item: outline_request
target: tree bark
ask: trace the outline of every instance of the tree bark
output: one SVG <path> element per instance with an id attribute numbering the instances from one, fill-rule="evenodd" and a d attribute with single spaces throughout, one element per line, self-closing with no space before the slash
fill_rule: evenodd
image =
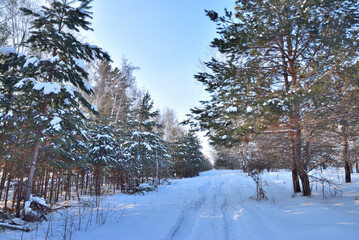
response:
<path id="1" fill-rule="evenodd" d="M 18 189 L 16 203 L 16 217 L 20 217 L 21 204 L 23 189 L 23 176 L 20 176 L 19 182 L 18 185 Z"/>
<path id="2" fill-rule="evenodd" d="M 76 188 L 75 188 L 78 201 L 80 202 L 79 186 L 79 181 L 80 175 L 79 170 L 76 175 L 76 185 L 75 183 Z"/>
<path id="3" fill-rule="evenodd" d="M 12 179 L 12 173 L 11 170 L 7 181 L 7 183 L 5 193 L 4 204 L 4 208 L 3 206 L 4 211 L 5 211 L 7 207 L 7 203 L 9 194 L 9 189 Z"/>
<path id="4" fill-rule="evenodd" d="M 342 142 L 343 150 L 343 158 L 345 173 L 345 179 L 346 183 L 352 182 L 351 181 L 351 175 L 349 159 L 348 152 L 348 143 L 347 136 L 345 133 L 343 136 L 343 144 Z M 347 127 L 343 126 L 343 133 L 346 129 L 345 128 Z"/>
<path id="5" fill-rule="evenodd" d="M 57 177 L 56 184 L 56 188 L 55 186 L 56 191 L 55 194 L 55 198 L 54 202 L 56 203 L 58 201 L 61 189 L 61 177 L 59 176 L 62 176 L 62 172 L 60 172 Z"/>
<path id="6" fill-rule="evenodd" d="M 50 176 L 49 170 L 47 167 L 46 171 L 45 180 L 43 193 L 42 194 L 45 199 L 46 199 L 47 195 L 48 187 Z"/>
<path id="7" fill-rule="evenodd" d="M 294 160 L 294 156 L 292 156 L 292 162 L 291 166 L 292 170 L 292 175 L 293 189 L 294 193 L 298 193 L 301 192 L 300 184 L 298 175 L 298 171 Z"/>
<path id="8" fill-rule="evenodd" d="M 305 164 L 301 156 L 301 143 L 302 145 L 301 138 L 301 132 L 300 119 L 298 111 L 295 111 L 298 113 L 290 117 L 290 122 L 293 127 L 291 130 L 289 134 L 291 142 L 292 152 L 292 160 L 295 164 L 297 168 L 298 174 L 300 178 L 302 185 L 302 190 L 303 196 L 310 196 L 311 194 L 310 184 L 309 177 L 307 173 L 305 168 Z"/>
<path id="9" fill-rule="evenodd" d="M 302 190 L 303 196 L 310 196 L 311 194 L 310 183 L 308 175 L 306 169 L 306 165 L 303 160 L 301 156 L 302 145 L 301 132 L 301 128 L 300 107 L 297 103 L 293 103 L 292 110 L 293 111 L 289 116 L 289 120 L 291 127 L 289 134 L 292 150 L 293 151 L 292 156 L 292 160 L 295 164 L 297 168 L 300 179 L 302 183 Z M 296 71 L 295 60 L 292 58 L 293 54 L 292 50 L 293 50 L 291 41 L 290 37 L 287 37 L 288 51 L 289 60 L 288 58 L 289 73 L 292 79 L 291 85 L 292 89 L 290 90 L 297 90 L 300 85 L 300 79 L 298 80 Z M 287 91 L 290 89 L 288 87 Z"/>
<path id="10" fill-rule="evenodd" d="M 7 174 L 8 170 L 7 166 L 8 162 L 6 160 L 3 168 L 1 180 L 0 187 L 0 200 L 2 199 L 2 195 L 5 184 Z M 0 156 L 1 158 L 1 154 Z"/>
<path id="11" fill-rule="evenodd" d="M 39 150 L 39 140 L 37 139 L 34 144 L 34 150 L 32 155 L 31 164 L 28 177 L 28 182 L 26 188 L 25 197 L 25 201 L 28 201 L 30 197 L 32 190 L 32 186 L 34 175 L 37 158 Z"/>

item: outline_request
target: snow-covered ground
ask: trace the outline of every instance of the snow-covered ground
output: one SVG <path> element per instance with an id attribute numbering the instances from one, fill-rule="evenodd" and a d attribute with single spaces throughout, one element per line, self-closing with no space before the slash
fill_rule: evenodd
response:
<path id="1" fill-rule="evenodd" d="M 352 174 L 353 182 L 349 184 L 343 184 L 343 171 L 331 169 L 321 174 L 314 174 L 318 177 L 324 176 L 335 182 L 340 183 L 340 189 L 336 190 L 319 182 L 312 184 L 314 195 L 310 198 L 292 195 L 291 173 L 286 171 L 263 173 L 263 184 L 268 200 L 258 202 L 250 197 L 255 197 L 255 185 L 252 179 L 241 171 L 217 170 L 202 173 L 199 177 L 172 181 L 169 185 L 160 186 L 158 191 L 147 193 L 143 195 L 129 195 L 119 194 L 101 198 L 100 207 L 89 210 L 85 206 L 67 209 L 53 215 L 51 220 L 40 225 L 37 230 L 29 233 L 6 231 L 0 234 L 0 239 L 66 239 L 93 240 L 110 239 L 193 239 L 197 240 L 202 239 L 302 239 L 358 239 L 359 233 L 359 174 Z"/>

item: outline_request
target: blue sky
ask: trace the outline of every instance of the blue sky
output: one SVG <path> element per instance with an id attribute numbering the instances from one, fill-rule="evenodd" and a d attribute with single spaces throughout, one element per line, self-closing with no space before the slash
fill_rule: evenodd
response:
<path id="1" fill-rule="evenodd" d="M 223 8 L 233 9 L 234 0 L 94 0 L 92 12 L 94 12 L 92 24 L 94 31 L 86 34 L 88 41 L 98 45 L 111 54 L 115 66 L 121 62 L 121 58 L 125 57 L 134 65 L 141 68 L 135 74 L 138 87 L 149 91 L 155 102 L 155 106 L 161 110 L 165 107 L 173 109 L 177 114 L 179 120 L 183 120 L 191 107 L 198 106 L 200 100 L 207 98 L 203 86 L 195 80 L 193 75 L 201 70 L 199 60 L 207 60 L 211 55 L 210 43 L 216 35 L 216 25 L 205 14 L 205 9 L 218 11 L 223 14 Z"/>

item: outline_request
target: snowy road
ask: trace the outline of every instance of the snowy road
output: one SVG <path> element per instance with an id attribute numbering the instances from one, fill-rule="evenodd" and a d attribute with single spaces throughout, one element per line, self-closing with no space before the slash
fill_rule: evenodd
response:
<path id="1" fill-rule="evenodd" d="M 161 186 L 158 192 L 154 192 L 144 195 L 130 196 L 118 195 L 110 197 L 107 201 L 111 201 L 126 210 L 118 223 L 105 225 L 87 232 L 75 233 L 72 239 L 92 239 L 96 240 L 105 239 L 136 239 L 191 240 L 274 239 L 301 239 L 310 237 L 312 239 L 340 239 L 344 237 L 348 239 L 357 239 L 359 232 L 359 202 L 355 196 L 359 196 L 359 183 L 358 175 L 353 176 L 355 180 L 351 185 L 345 185 L 342 197 L 324 199 L 319 193 L 321 189 L 314 193 L 312 198 L 298 197 L 292 198 L 290 172 L 278 173 L 265 173 L 263 177 L 264 187 L 268 197 L 267 201 L 258 202 L 249 198 L 255 194 L 255 187 L 252 179 L 239 171 L 223 171 L 209 171 L 196 178 L 177 180 L 166 186 Z"/>
<path id="2" fill-rule="evenodd" d="M 185 206 L 183 213 L 179 219 L 179 221 L 176 225 L 172 234 L 171 239 L 177 240 L 186 239 L 229 239 L 230 231 L 228 223 L 231 219 L 230 212 L 233 208 L 230 206 L 230 202 L 233 202 L 230 185 L 225 180 L 221 175 L 210 178 L 209 184 L 200 188 L 201 197 L 194 202 L 191 202 Z"/>
<path id="3" fill-rule="evenodd" d="M 292 197 L 291 175 L 289 171 L 263 173 L 263 185 L 269 200 L 258 202 L 250 198 L 255 195 L 255 186 L 253 181 L 248 175 L 238 171 L 219 170 L 202 173 L 201 176 L 189 179 L 174 180 L 168 185 L 161 185 L 158 191 L 146 193 L 145 195 L 131 195 L 119 194 L 103 197 L 101 206 L 93 211 L 75 207 L 65 211 L 56 213 L 50 217 L 53 221 L 44 222 L 39 226 L 38 230 L 27 233 L 14 231 L 7 231 L 0 233 L 0 239 L 61 239 L 84 240 L 110 240 L 114 239 L 133 240 L 224 240 L 256 240 L 267 239 L 271 240 L 292 239 L 321 239 L 325 240 L 336 239 L 356 240 L 359 235 L 359 174 L 352 174 L 353 183 L 344 185 L 344 173 L 333 169 L 317 177 L 326 177 L 341 184 L 341 193 L 317 183 L 312 184 L 313 194 L 312 198 L 298 196 Z M 88 211 L 86 216 L 82 211 Z M 324 189 L 325 196 L 321 195 Z"/>
<path id="4" fill-rule="evenodd" d="M 235 171 L 210 171 L 196 178 L 178 180 L 167 186 L 162 186 L 159 192 L 150 194 L 145 196 L 128 196 L 124 205 L 127 209 L 122 219 L 117 226 L 111 225 L 101 227 L 99 231 L 90 231 L 84 235 L 76 234 L 74 239 L 118 239 L 171 239 L 175 240 L 192 239 L 240 239 L 244 236 L 239 230 L 233 227 L 241 214 L 243 202 L 241 200 L 241 185 L 244 186 L 248 183 L 248 187 L 253 188 L 252 180 L 245 175 Z M 115 238 L 119 236 L 127 236 L 122 238 Z M 244 188 L 243 191 L 249 191 Z"/>

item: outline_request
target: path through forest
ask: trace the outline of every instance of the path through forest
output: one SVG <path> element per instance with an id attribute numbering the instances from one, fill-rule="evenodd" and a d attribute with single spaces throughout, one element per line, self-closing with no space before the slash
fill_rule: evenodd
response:
<path id="1" fill-rule="evenodd" d="M 261 202 L 252 199 L 255 195 L 255 188 L 253 180 L 246 174 L 239 171 L 213 171 L 205 172 L 199 177 L 174 181 L 171 185 L 161 186 L 158 192 L 149 193 L 143 196 L 112 196 L 110 200 L 116 202 L 125 210 L 119 223 L 107 224 L 99 228 L 87 232 L 75 233 L 74 239 L 171 239 L 175 240 L 192 239 L 201 240 L 220 239 L 302 239 L 308 237 L 312 239 L 333 239 L 345 237 L 349 239 L 357 239 L 359 232 L 359 202 L 355 196 L 359 196 L 359 188 L 358 173 L 354 177 L 354 182 L 349 185 L 342 184 L 342 197 L 332 197 L 333 190 L 324 189 L 326 200 L 321 194 L 322 189 L 317 185 L 313 185 L 314 196 L 310 198 L 298 196 L 292 197 L 290 177 L 290 172 L 278 172 L 264 173 L 263 178 L 264 188 L 269 199 Z M 337 180 L 341 174 L 330 171 L 327 176 Z"/>
<path id="2" fill-rule="evenodd" d="M 269 199 L 259 202 L 255 200 L 255 184 L 249 176 L 241 171 L 217 170 L 202 173 L 199 177 L 171 181 L 167 184 L 160 186 L 158 190 L 140 195 L 119 194 L 100 197 L 98 207 L 92 208 L 86 206 L 94 206 L 94 197 L 82 195 L 80 204 L 75 200 L 67 203 L 75 207 L 65 209 L 49 216 L 49 221 L 41 223 L 36 230 L 27 233 L 7 230 L 0 233 L 0 239 L 10 240 L 15 239 L 52 239 L 97 240 L 119 239 L 130 240 L 215 240 L 298 239 L 356 239 L 359 234 L 359 174 L 353 174 L 353 182 L 349 184 L 344 184 L 344 174 L 342 170 L 330 169 L 322 174 L 318 171 L 314 173 L 318 179 L 324 177 L 338 184 L 340 192 L 320 183 L 312 182 L 313 194 L 311 198 L 299 196 L 292 196 L 291 171 L 265 172 L 263 176 L 263 187 Z"/>

